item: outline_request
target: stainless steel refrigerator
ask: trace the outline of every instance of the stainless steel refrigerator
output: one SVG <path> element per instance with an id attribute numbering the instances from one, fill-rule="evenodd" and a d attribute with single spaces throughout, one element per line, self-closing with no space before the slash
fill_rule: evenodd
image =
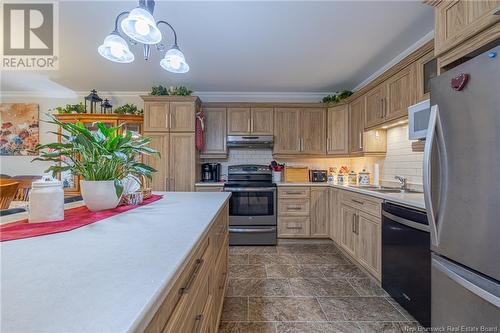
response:
<path id="1" fill-rule="evenodd" d="M 431 318 L 432 326 L 447 329 L 458 326 L 481 327 L 496 327 L 500 331 L 500 45 L 489 50 L 431 80 L 431 110 L 424 155 L 424 193 L 431 234 L 432 266 L 431 270 L 432 296 Z"/>

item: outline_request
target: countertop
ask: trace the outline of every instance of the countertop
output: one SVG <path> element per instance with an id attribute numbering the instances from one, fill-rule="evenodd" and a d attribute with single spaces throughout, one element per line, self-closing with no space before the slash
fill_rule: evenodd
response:
<path id="1" fill-rule="evenodd" d="M 346 185 L 338 185 L 326 182 L 320 183 L 313 182 L 299 183 L 290 183 L 283 182 L 279 183 L 275 183 L 279 186 L 320 186 L 337 188 L 371 196 L 375 197 L 395 203 L 397 203 L 424 210 L 425 210 L 424 196 L 423 193 L 386 193 L 374 191 L 369 189 L 365 189 L 357 187 L 353 187 Z"/>
<path id="2" fill-rule="evenodd" d="M 167 192 L 161 200 L 80 228 L 73 231 L 0 243 L 1 257 L 1 332 L 117 332 L 142 331 L 149 322 L 171 286 L 172 278 L 198 242 L 203 236 L 231 194 L 224 193 Z"/>

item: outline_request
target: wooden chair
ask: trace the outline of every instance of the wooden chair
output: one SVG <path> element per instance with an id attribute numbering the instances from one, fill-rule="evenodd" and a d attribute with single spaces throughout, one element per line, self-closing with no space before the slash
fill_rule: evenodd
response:
<path id="1" fill-rule="evenodd" d="M 7 179 L 3 178 L 4 179 L 0 179 L 0 209 L 8 209 L 12 200 L 14 199 L 17 189 L 20 183 L 11 179 Z"/>
<path id="2" fill-rule="evenodd" d="M 11 178 L 14 181 L 19 182 L 19 186 L 15 195 L 14 200 L 17 201 L 28 201 L 29 199 L 29 193 L 31 189 L 32 183 L 34 181 L 41 178 L 40 176 L 15 176 Z"/>

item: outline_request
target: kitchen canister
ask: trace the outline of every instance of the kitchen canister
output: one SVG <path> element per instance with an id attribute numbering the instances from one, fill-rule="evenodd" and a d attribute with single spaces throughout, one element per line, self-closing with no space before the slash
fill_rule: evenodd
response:
<path id="1" fill-rule="evenodd" d="M 272 182 L 275 183 L 280 183 L 282 180 L 282 171 L 272 171 Z"/>
<path id="2" fill-rule="evenodd" d="M 350 173 L 349 171 L 348 178 L 348 184 L 351 185 L 356 185 L 357 183 L 357 173 L 353 171 L 351 171 Z"/>
<path id="3" fill-rule="evenodd" d="M 347 174 L 341 173 L 340 172 L 337 176 L 337 184 L 340 185 L 347 185 Z"/>
<path id="4" fill-rule="evenodd" d="M 29 196 L 29 205 L 28 207 L 29 215 L 28 219 L 30 223 L 48 222 L 64 220 L 64 193 L 62 183 L 61 181 L 52 179 L 45 176 L 42 180 L 33 181 Z"/>
<path id="5" fill-rule="evenodd" d="M 362 171 L 358 173 L 358 185 L 362 185 L 362 186 L 366 185 L 370 185 L 370 173 L 364 169 Z"/>

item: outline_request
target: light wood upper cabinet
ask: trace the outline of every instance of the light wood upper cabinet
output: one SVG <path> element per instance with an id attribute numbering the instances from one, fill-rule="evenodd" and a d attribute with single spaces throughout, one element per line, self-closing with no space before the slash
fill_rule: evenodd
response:
<path id="1" fill-rule="evenodd" d="M 386 100 L 385 95 L 385 85 L 380 84 L 365 94 L 365 111 L 364 115 L 365 121 L 365 128 L 373 127 L 382 123 L 385 121 L 385 104 Z"/>
<path id="2" fill-rule="evenodd" d="M 196 169 L 196 154 L 194 149 L 195 145 L 195 133 L 171 133 L 170 138 L 169 174 L 169 184 L 168 191 L 194 191 L 194 185 L 196 181 L 197 170 Z"/>
<path id="3" fill-rule="evenodd" d="M 496 23 L 500 21 L 500 15 L 493 15 L 494 10 L 500 6 L 500 0 L 455 0 L 453 1 L 441 1 L 436 5 L 435 22 L 435 55 L 440 55 L 446 52 L 471 38 Z"/>
<path id="4" fill-rule="evenodd" d="M 349 136 L 350 137 L 349 144 L 349 150 L 351 154 L 362 153 L 363 151 L 363 140 L 364 120 L 365 100 L 362 96 L 349 104 L 350 113 Z"/>
<path id="5" fill-rule="evenodd" d="M 170 111 L 169 121 L 170 119 L 170 124 L 169 128 L 171 132 L 193 132 L 195 129 L 196 107 L 194 103 L 190 102 L 171 102 L 169 107 Z"/>
<path id="6" fill-rule="evenodd" d="M 410 65 L 389 78 L 386 82 L 386 88 L 387 103 L 385 117 L 386 120 L 391 120 L 406 116 L 408 113 L 407 108 L 415 103 L 414 72 L 414 65 Z"/>
<path id="7" fill-rule="evenodd" d="M 295 154 L 301 152 L 300 137 L 301 133 L 300 118 L 301 109 L 297 108 L 276 108 L 274 111 L 274 132 L 275 136 L 274 147 L 274 153 L 281 154 Z"/>
<path id="8" fill-rule="evenodd" d="M 311 187 L 310 195 L 310 233 L 311 237 L 316 237 L 325 238 L 329 237 L 329 187 Z"/>
<path id="9" fill-rule="evenodd" d="M 349 137 L 349 111 L 348 106 L 346 103 L 345 105 L 335 106 L 328 109 L 327 114 L 327 154 L 332 155 L 347 155 L 349 151 L 349 145 L 348 147 Z"/>
<path id="10" fill-rule="evenodd" d="M 381 280 L 381 232 L 380 219 L 364 213 L 362 212 L 358 212 L 355 229 L 358 238 L 356 244 L 356 257 L 359 262 L 377 278 Z"/>
<path id="11" fill-rule="evenodd" d="M 308 108 L 301 110 L 300 122 L 301 132 L 301 152 L 304 154 L 326 154 L 326 110 L 323 108 Z"/>
<path id="12" fill-rule="evenodd" d="M 152 174 L 151 188 L 155 191 L 163 191 L 167 190 L 168 173 L 169 155 L 169 133 L 146 132 L 148 133 L 144 133 L 145 136 L 151 138 L 150 147 L 160 152 L 160 156 L 156 155 L 148 155 L 144 156 L 144 163 L 158 170 Z"/>
<path id="13" fill-rule="evenodd" d="M 434 78 L 437 74 L 437 60 L 434 56 L 433 52 L 431 51 L 419 59 L 415 63 L 415 87 L 416 101 L 414 102 L 419 102 L 430 98 L 430 79 Z"/>
<path id="14" fill-rule="evenodd" d="M 202 152 L 203 155 L 227 155 L 226 138 L 226 108 L 204 108 L 205 119 L 204 142 L 204 148 Z"/>
<path id="15" fill-rule="evenodd" d="M 341 203 L 340 208 L 341 230 L 340 244 L 345 251 L 355 258 L 357 237 L 355 232 L 357 213 L 355 209 L 351 207 Z"/>
<path id="16" fill-rule="evenodd" d="M 145 102 L 144 107 L 144 131 L 168 131 L 169 125 L 169 102 Z"/>
<path id="17" fill-rule="evenodd" d="M 243 135 L 251 133 L 251 112 L 250 108 L 227 108 L 227 129 L 228 135 Z"/>
<path id="18" fill-rule="evenodd" d="M 251 108 L 251 134 L 258 135 L 273 135 L 273 128 L 274 118 L 273 114 L 274 108 Z"/>

